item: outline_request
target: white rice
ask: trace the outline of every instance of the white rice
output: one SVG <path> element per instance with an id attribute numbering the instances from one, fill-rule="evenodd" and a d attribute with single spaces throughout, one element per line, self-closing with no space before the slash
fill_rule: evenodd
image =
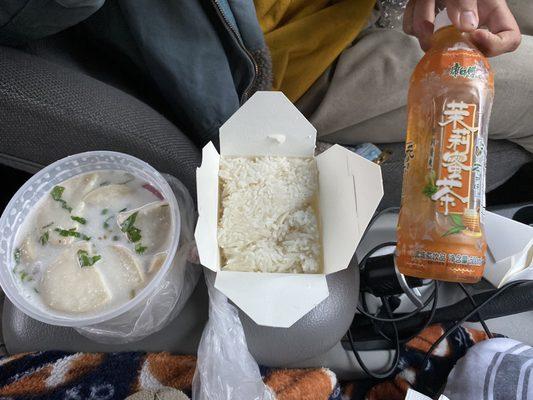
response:
<path id="1" fill-rule="evenodd" d="M 220 161 L 221 211 L 218 233 L 218 239 L 221 250 L 224 269 L 238 271 L 306 273 L 318 273 L 321 268 L 321 250 L 319 229 L 317 219 L 317 208 L 318 174 L 315 160 L 310 158 L 264 157 L 246 158 L 236 157 L 222 157 Z"/>

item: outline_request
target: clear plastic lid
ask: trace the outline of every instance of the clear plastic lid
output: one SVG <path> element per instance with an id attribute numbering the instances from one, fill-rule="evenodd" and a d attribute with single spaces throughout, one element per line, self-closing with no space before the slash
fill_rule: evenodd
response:
<path id="1" fill-rule="evenodd" d="M 141 160 L 126 154 L 108 151 L 92 151 L 68 156 L 44 168 L 30 178 L 15 194 L 5 209 L 0 219 L 0 285 L 7 296 L 19 309 L 32 318 L 51 325 L 78 327 L 96 324 L 114 318 L 127 312 L 146 300 L 155 290 L 173 264 L 173 258 L 176 253 L 180 236 L 181 226 L 181 218 L 176 198 L 169 184 L 153 167 Z M 20 287 L 20 283 L 11 272 L 15 261 L 13 257 L 17 233 L 26 218 L 30 213 L 33 207 L 43 196 L 47 195 L 53 186 L 80 174 L 108 169 L 127 171 L 148 182 L 163 194 L 164 198 L 168 200 L 171 211 L 171 229 L 172 235 L 167 258 L 154 277 L 132 300 L 92 314 L 69 315 L 46 308 L 31 301 Z"/>

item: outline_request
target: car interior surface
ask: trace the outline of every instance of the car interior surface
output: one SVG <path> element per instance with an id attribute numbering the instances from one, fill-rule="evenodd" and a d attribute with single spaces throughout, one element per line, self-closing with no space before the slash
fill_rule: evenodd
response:
<path id="1" fill-rule="evenodd" d="M 127 59 L 117 62 L 117 58 L 109 56 L 113 49 L 105 49 L 85 39 L 76 26 L 57 34 L 16 47 L 0 46 L 0 168 L 3 184 L 1 195 L 2 211 L 19 188 L 38 171 L 56 161 L 73 154 L 101 150 L 125 153 L 143 160 L 165 176 L 170 184 L 175 179 L 184 185 L 197 204 L 197 170 L 202 164 L 201 144 L 194 141 L 180 130 L 152 82 Z M 395 242 L 402 187 L 405 142 L 377 144 L 386 155 L 380 164 L 384 193 L 375 215 L 348 267 L 326 276 L 329 295 L 290 327 L 262 326 L 240 309 L 239 315 L 249 352 L 260 366 L 272 368 L 327 368 L 335 373 L 338 380 L 356 380 L 368 377 L 364 370 L 383 371 L 394 363 L 395 348 L 375 331 L 391 336 L 393 329 L 366 319 L 359 312 L 361 295 L 370 309 L 377 309 L 370 294 L 379 290 L 368 281 L 374 279 L 364 271 L 359 274 L 359 263 L 390 262 L 391 251 L 381 251 L 368 259 L 368 254 L 384 243 Z M 210 313 L 210 300 L 205 281 L 213 272 L 205 268 L 179 314 L 160 330 L 140 340 L 123 343 L 94 341 L 71 327 L 50 325 L 29 317 L 3 295 L 1 330 L 6 355 L 52 351 L 97 353 L 132 352 L 164 352 L 195 356 Z M 487 147 L 486 180 L 487 210 L 533 227 L 533 155 L 518 145 L 506 140 L 489 140 Z M 482 321 L 491 331 L 533 347 L 533 308 L 532 285 L 526 283 L 501 296 L 499 302 L 483 311 Z M 441 282 L 433 313 L 441 323 L 455 323 L 471 308 L 459 286 Z M 431 311 L 427 306 L 424 314 L 394 325 L 404 335 L 416 335 Z M 470 293 L 478 303 L 484 301 L 492 288 L 485 280 L 473 286 Z M 394 296 L 395 312 L 409 313 L 409 294 Z M 420 298 L 428 299 L 434 286 L 422 280 L 415 291 Z M 466 326 L 483 330 L 476 316 L 466 320 Z M 354 352 L 354 342 L 366 366 L 361 366 Z"/>

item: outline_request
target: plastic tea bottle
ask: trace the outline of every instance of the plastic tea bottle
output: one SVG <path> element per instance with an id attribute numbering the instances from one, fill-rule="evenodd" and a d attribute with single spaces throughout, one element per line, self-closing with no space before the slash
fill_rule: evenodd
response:
<path id="1" fill-rule="evenodd" d="M 483 220 L 485 197 L 485 174 L 487 131 L 493 96 L 493 76 L 486 58 L 469 40 L 469 36 L 453 27 L 444 9 L 437 15 L 431 48 L 418 64 L 411 78 L 408 100 L 408 121 L 402 199 L 398 225 L 398 240 L 396 254 L 396 264 L 400 272 L 405 275 L 449 281 L 466 282 L 477 282 L 482 278 L 485 262 L 486 243 L 483 230 Z"/>

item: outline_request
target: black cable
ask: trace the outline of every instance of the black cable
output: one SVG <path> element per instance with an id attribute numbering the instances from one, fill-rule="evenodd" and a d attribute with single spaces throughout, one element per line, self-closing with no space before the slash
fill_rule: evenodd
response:
<path id="1" fill-rule="evenodd" d="M 405 314 L 400 317 L 392 318 L 384 318 L 371 314 L 366 310 L 357 305 L 357 311 L 362 314 L 375 321 L 384 322 L 399 322 L 410 318 L 415 315 L 422 310 L 433 300 L 435 294 L 435 290 L 423 304 L 411 312 Z M 377 251 L 383 248 L 391 246 L 396 246 L 396 242 L 385 242 L 376 246 L 366 253 L 359 264 L 359 268 L 362 272 L 366 266 L 367 260 Z M 392 210 L 396 208 L 391 207 Z"/>
<path id="2" fill-rule="evenodd" d="M 395 323 L 392 323 L 394 330 L 395 356 L 391 367 L 387 370 L 381 373 L 370 371 L 360 356 L 359 352 L 356 348 L 354 340 L 350 329 L 348 329 L 347 336 L 349 340 L 350 346 L 355 357 L 357 361 L 365 373 L 369 376 L 375 379 L 385 379 L 391 376 L 395 372 L 397 368 L 399 363 L 400 353 L 400 346 L 399 335 L 397 327 Z M 383 303 L 388 315 L 392 317 L 392 312 L 387 298 L 384 302 Z"/>
<path id="3" fill-rule="evenodd" d="M 376 315 L 371 314 L 363 309 L 357 305 L 357 311 L 369 318 L 381 322 L 399 322 L 408 319 L 417 314 L 422 310 L 428 306 L 433 299 L 435 295 L 435 291 L 433 291 L 431 295 L 426 300 L 423 304 L 412 311 L 399 317 L 393 318 L 387 318 L 379 317 Z M 435 286 L 436 285 L 436 281 L 434 281 Z"/>
<path id="4" fill-rule="evenodd" d="M 480 312 L 478 312 L 477 314 L 476 312 L 479 321 L 488 337 L 493 339 L 493 335 L 492 333 L 486 324 L 483 318 L 482 317 Z M 472 296 L 468 291 L 464 285 L 465 284 L 459 283 L 458 284 L 459 286 L 470 302 L 474 308 L 477 307 L 477 304 Z"/>
<path id="5" fill-rule="evenodd" d="M 389 302 L 390 296 L 385 296 L 380 298 L 387 315 L 387 318 L 377 316 L 369 312 L 364 294 L 362 294 L 361 300 L 362 307 L 357 307 L 358 312 L 370 319 L 370 321 L 374 328 L 381 336 L 394 345 L 395 355 L 392 366 L 387 371 L 379 373 L 370 371 L 360 356 L 350 329 L 348 329 L 347 336 L 352 350 L 357 361 L 365 373 L 369 376 L 375 379 L 384 379 L 390 377 L 398 367 L 400 354 L 400 344 L 405 343 L 417 336 L 430 325 L 435 316 L 438 304 L 439 286 L 438 281 L 434 281 L 434 290 L 424 303 L 413 311 L 395 318 Z M 460 327 L 465 322 L 475 314 L 477 314 L 478 319 L 489 338 L 494 337 L 481 315 L 480 311 L 488 304 L 508 289 L 529 281 L 524 280 L 512 282 L 500 288 L 484 301 L 478 305 L 473 297 L 462 283 L 458 284 L 461 290 L 474 308 L 464 316 L 445 332 L 432 345 L 426 354 L 422 362 L 421 367 L 423 369 L 434 351 L 443 341 Z M 422 326 L 413 334 L 408 337 L 400 339 L 398 329 L 397 322 L 403 321 L 412 317 L 428 306 L 431 301 L 432 303 L 430 313 Z M 385 242 L 376 246 L 365 255 L 359 264 L 360 270 L 365 270 L 367 259 L 378 250 L 390 246 L 396 246 L 396 242 Z M 398 210 L 397 206 L 383 210 L 372 218 L 365 232 L 365 234 L 379 217 L 385 213 Z M 391 323 L 393 328 L 394 333 L 393 338 L 389 337 L 378 325 L 378 323 Z"/>
<path id="6" fill-rule="evenodd" d="M 365 254 L 365 255 L 361 260 L 359 264 L 359 269 L 362 270 L 365 268 L 367 260 L 377 251 L 383 248 L 391 246 L 396 246 L 397 242 L 393 241 L 388 241 L 390 242 L 384 242 L 377 245 Z"/>
<path id="7" fill-rule="evenodd" d="M 388 297 L 382 297 L 381 300 L 387 314 L 388 318 L 383 318 L 369 313 L 366 309 L 366 302 L 363 297 L 363 304 L 365 308 L 357 307 L 358 311 L 369 318 L 379 333 L 390 342 L 394 344 L 395 356 L 391 367 L 387 370 L 381 373 L 370 371 L 362 359 L 356 346 L 350 329 L 348 330 L 347 335 L 352 351 L 358 363 L 363 371 L 369 376 L 375 379 L 384 379 L 390 377 L 397 369 L 399 362 L 401 344 L 411 339 L 430 324 L 436 312 L 438 296 L 438 283 L 434 281 L 435 288 L 432 293 L 424 303 L 413 311 L 400 317 L 394 318 L 390 305 Z M 433 302 L 430 314 L 421 330 L 411 337 L 400 340 L 396 322 L 403 321 L 415 315 L 429 304 L 432 300 Z M 359 264 L 360 270 L 363 270 L 369 257 L 377 251 L 382 248 L 390 246 L 395 246 L 397 242 L 385 242 L 376 246 L 365 255 Z M 386 335 L 375 325 L 376 321 L 391 323 L 394 331 L 394 337 L 390 338 Z M 369 225 L 373 223 L 376 218 L 374 218 Z"/>
<path id="8" fill-rule="evenodd" d="M 435 285 L 433 299 L 431 308 L 427 318 L 424 323 L 418 330 L 407 337 L 399 339 L 400 343 L 404 344 L 408 342 L 417 336 L 429 326 L 433 320 L 435 316 L 437 308 L 438 303 L 439 285 L 439 281 L 434 281 Z M 376 322 L 371 318 L 370 320 L 374 328 L 378 334 L 388 341 L 392 343 L 392 339 L 378 327 Z"/>
<path id="9" fill-rule="evenodd" d="M 386 312 L 388 318 L 383 318 L 369 313 L 366 309 L 366 302 L 363 297 L 362 303 L 365 310 L 358 306 L 357 308 L 360 313 L 368 317 L 379 333 L 390 342 L 394 344 L 395 350 L 395 356 L 391 367 L 387 370 L 381 373 L 370 371 L 362 359 L 356 346 L 350 329 L 348 330 L 347 335 L 352 351 L 358 363 L 364 372 L 369 376 L 375 379 L 384 379 L 390 377 L 396 370 L 398 366 L 400 354 L 400 345 L 410 340 L 417 335 L 430 324 L 434 317 L 436 312 L 438 301 L 438 282 L 434 281 L 434 289 L 432 293 L 424 303 L 413 311 L 400 317 L 394 318 L 390 305 L 388 297 L 382 297 L 381 300 Z M 400 339 L 396 322 L 403 321 L 415 315 L 427 306 L 433 300 L 431 311 L 428 318 L 419 331 L 407 338 Z M 397 242 L 385 242 L 376 246 L 365 255 L 359 264 L 360 270 L 363 270 L 369 257 L 377 251 L 382 248 L 390 246 L 395 246 Z M 376 322 L 384 322 L 392 324 L 394 334 L 393 339 L 387 336 L 376 326 Z"/>
<path id="10" fill-rule="evenodd" d="M 423 325 L 419 330 L 408 337 L 401 340 L 401 343 L 406 343 L 410 341 L 412 339 L 416 337 L 429 326 L 432 322 L 435 316 L 437 308 L 438 302 L 438 298 L 439 282 L 435 280 L 434 298 L 430 312 L 429 316 L 428 317 Z"/>
<path id="11" fill-rule="evenodd" d="M 498 297 L 504 292 L 508 289 L 513 287 L 530 281 L 526 280 L 519 280 L 507 284 L 503 286 L 496 291 L 488 298 L 464 316 L 461 320 L 457 321 L 454 325 L 446 330 L 433 344 L 427 352 L 421 364 L 420 368 L 423 370 L 430 358 L 434 350 L 449 336 L 454 332 L 465 322 L 473 315 L 477 313 L 493 300 Z"/>

